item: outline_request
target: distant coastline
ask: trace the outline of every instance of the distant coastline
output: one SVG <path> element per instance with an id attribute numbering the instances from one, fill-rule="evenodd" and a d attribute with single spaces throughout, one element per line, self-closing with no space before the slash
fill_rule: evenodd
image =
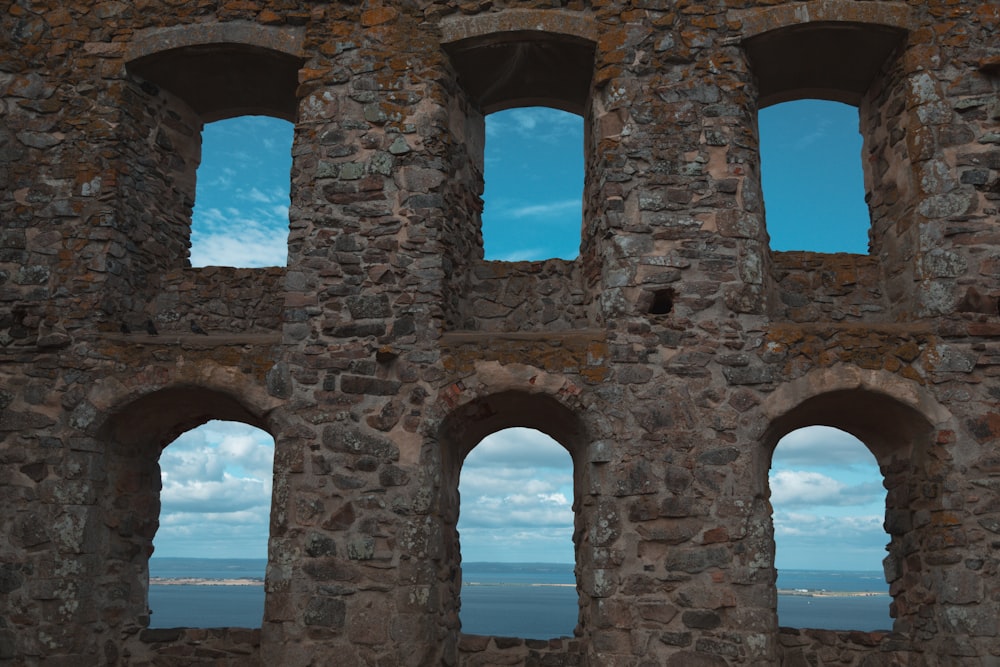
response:
<path id="1" fill-rule="evenodd" d="M 214 578 L 192 577 L 151 577 L 149 581 L 150 585 L 165 586 L 263 586 L 265 581 L 261 578 Z M 777 594 L 783 596 L 822 598 L 859 598 L 887 596 L 887 593 L 867 591 L 838 591 L 803 589 L 778 589 Z M 570 588 L 577 585 L 567 583 L 509 582 L 473 582 L 464 582 L 462 586 L 475 587 L 547 587 Z"/>
<path id="2" fill-rule="evenodd" d="M 800 589 L 778 589 L 777 594 L 780 595 L 802 597 L 829 598 L 848 598 L 869 597 L 888 596 L 888 592 L 858 591 L 836 591 L 822 590 Z"/>
<path id="3" fill-rule="evenodd" d="M 464 633 L 542 639 L 568 634 L 579 620 L 579 598 L 573 564 L 531 563 L 482 563 L 469 561 L 462 564 L 461 619 Z M 264 616 L 267 560 L 261 559 L 187 559 L 158 556 L 150 561 L 149 597 L 152 627 L 259 627 Z M 778 624 L 785 627 L 869 631 L 891 628 L 890 600 L 882 571 L 804 571 L 781 569 L 774 589 Z"/>
<path id="4" fill-rule="evenodd" d="M 477 587 L 569 587 L 576 588 L 576 583 L 549 583 L 527 582 L 463 582 L 462 586 Z"/>
<path id="5" fill-rule="evenodd" d="M 223 579 L 191 577 L 150 577 L 149 581 L 150 585 L 173 586 L 182 585 L 205 586 L 263 586 L 265 582 L 261 578 L 235 578 Z"/>

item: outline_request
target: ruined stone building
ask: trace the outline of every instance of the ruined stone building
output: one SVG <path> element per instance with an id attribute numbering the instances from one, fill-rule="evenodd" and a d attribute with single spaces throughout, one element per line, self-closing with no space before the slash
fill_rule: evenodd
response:
<path id="1" fill-rule="evenodd" d="M 592 667 L 768 665 L 1000 665 L 1000 31 L 1000 4 L 979 0 L 916 1 L 452 0 L 4 0 L 0 25 L 0 660 L 19 665 L 586 665 Z M 276 439 L 264 620 L 259 629 L 151 631 L 148 622 L 148 561 L 159 520 L 159 454 L 177 435 L 212 418 L 260 426 Z M 485 435 L 512 426 L 537 427 L 572 455 L 579 619 L 574 637 L 539 642 L 461 634 L 458 478 L 464 457 Z M 849 633 L 778 627 L 768 469 L 776 440 L 806 425 L 832 425 L 860 437 L 878 460 L 886 489 L 886 581 L 892 595 L 893 632 Z M 756 118 L 760 107 L 808 96 L 857 105 L 871 228 L 868 255 L 771 251 L 762 201 Z M 483 260 L 480 222 L 485 114 L 527 104 L 577 112 L 584 120 L 586 177 L 578 260 L 510 263 Z M 203 123 L 242 114 L 267 114 L 295 122 L 287 266 L 264 269 L 190 268 L 190 221 Z M 193 336 L 189 316 L 215 333 Z M 151 318 L 160 336 L 142 332 Z"/>

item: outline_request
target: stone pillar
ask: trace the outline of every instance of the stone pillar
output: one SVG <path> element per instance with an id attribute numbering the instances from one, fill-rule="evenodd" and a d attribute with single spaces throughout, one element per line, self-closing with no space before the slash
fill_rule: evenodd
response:
<path id="1" fill-rule="evenodd" d="M 958 56 L 955 41 L 938 38 L 929 23 L 912 31 L 904 51 L 862 102 L 862 126 L 867 128 L 864 151 L 869 163 L 865 182 L 872 209 L 874 252 L 879 257 L 897 318 L 910 319 L 914 317 L 961 312 L 995 315 L 998 296 L 997 267 L 989 260 L 969 251 L 987 231 L 996 215 L 996 178 L 991 176 L 990 165 L 995 162 L 995 137 L 991 130 L 998 117 L 996 75 L 991 75 L 987 59 Z M 974 23 L 965 30 L 966 39 L 973 43 L 986 39 L 981 27 Z M 961 62 L 966 75 L 957 82 L 955 66 L 927 66 L 932 62 L 942 63 Z M 982 52 L 974 46 L 969 53 Z"/>
<path id="2" fill-rule="evenodd" d="M 591 598 L 589 656 L 593 665 L 632 664 L 637 654 L 662 664 L 683 664 L 710 655 L 729 664 L 757 664 L 774 658 L 773 560 L 768 559 L 770 537 L 760 520 L 770 511 L 762 496 L 760 454 L 751 441 L 740 439 L 739 402 L 716 384 L 731 376 L 735 385 L 762 381 L 744 351 L 756 315 L 764 314 L 768 255 L 760 194 L 753 80 L 741 49 L 712 30 L 725 25 L 725 12 L 703 8 L 694 13 L 633 11 L 605 16 L 597 55 L 591 145 L 585 261 L 595 257 L 600 266 L 599 299 L 615 370 L 603 392 L 623 407 L 622 421 L 594 487 L 595 517 L 583 544 L 595 554 L 580 583 Z M 741 628 L 720 640 L 717 627 Z"/>
<path id="3" fill-rule="evenodd" d="M 633 12 L 626 15 L 629 21 L 605 27 L 597 56 L 590 160 L 584 257 L 596 257 L 601 266 L 602 308 L 605 318 L 647 317 L 658 294 L 673 294 L 663 299 L 678 317 L 698 319 L 726 312 L 763 313 L 767 247 L 762 222 L 752 77 L 740 49 L 694 27 L 689 16 L 671 12 L 664 16 Z M 697 19 L 713 24 L 725 20 L 722 13 Z"/>
<path id="4" fill-rule="evenodd" d="M 426 428 L 423 404 L 442 375 L 434 342 L 457 311 L 458 288 L 479 230 L 471 224 L 482 179 L 467 153 L 458 91 L 441 49 L 408 11 L 389 6 L 364 9 L 329 8 L 315 12 L 305 42 L 313 57 L 302 70 L 302 99 L 295 139 L 289 256 L 282 351 L 287 367 L 289 408 L 276 447 L 275 513 L 271 537 L 262 656 L 285 665 L 308 664 L 320 655 L 347 664 L 423 665 L 454 661 L 455 635 L 445 642 L 447 621 L 438 611 L 448 573 L 440 573 L 443 517 L 433 513 L 434 487 L 439 483 L 436 454 L 425 447 Z"/>

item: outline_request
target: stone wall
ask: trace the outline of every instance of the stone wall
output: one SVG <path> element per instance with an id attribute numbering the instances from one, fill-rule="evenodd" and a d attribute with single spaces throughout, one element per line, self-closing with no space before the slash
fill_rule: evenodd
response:
<path id="1" fill-rule="evenodd" d="M 483 262 L 474 266 L 469 273 L 470 282 L 463 291 L 462 317 L 459 330 L 480 331 L 563 331 L 589 328 L 594 322 L 592 302 L 580 272 L 580 262 L 569 262 L 561 260 L 549 260 L 542 262 Z"/>
<path id="2" fill-rule="evenodd" d="M 798 252 L 773 253 L 773 275 L 777 292 L 772 298 L 771 305 L 779 309 L 773 314 L 778 318 L 798 322 L 831 321 L 892 321 L 891 310 L 883 292 L 878 261 L 874 257 L 846 254 L 825 254 Z"/>
<path id="3" fill-rule="evenodd" d="M 346 3 L 14 0 L 0 17 L 0 497 L 0 659 L 18 665 L 336 664 L 351 665 L 968 665 L 998 665 L 1000 367 L 998 220 L 1000 81 L 997 8 L 991 3 L 854 1 L 675 3 L 394 2 Z M 265 613 L 260 629 L 149 631 L 148 562 L 159 518 L 159 454 L 177 435 L 210 419 L 239 420 L 265 429 L 276 438 Z M 486 435 L 513 425 L 542 429 L 570 451 L 574 468 L 575 551 L 580 612 L 575 636 L 545 642 L 461 634 L 458 477 L 464 457 Z M 862 439 L 876 457 L 885 480 L 891 634 L 778 628 L 768 468 L 776 441 L 797 427 L 836 425 Z M 858 105 L 871 227 L 869 256 L 770 252 L 761 195 L 756 115 L 762 105 L 813 95 Z M 575 111 L 585 120 L 585 180 L 580 259 L 508 264 L 482 261 L 483 115 L 526 100 Z M 189 268 L 190 218 L 203 122 L 250 112 L 294 120 L 288 267 L 268 269 Z"/>

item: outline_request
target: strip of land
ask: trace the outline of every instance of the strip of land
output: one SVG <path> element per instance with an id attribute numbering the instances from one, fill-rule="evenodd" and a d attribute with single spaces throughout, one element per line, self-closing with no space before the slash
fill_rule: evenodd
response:
<path id="1" fill-rule="evenodd" d="M 264 582 L 262 578 L 238 578 L 222 579 L 187 577 L 151 577 L 149 581 L 150 585 L 171 586 L 177 585 L 210 586 L 263 586 Z M 778 595 L 787 596 L 822 598 L 855 598 L 885 596 L 885 593 L 866 591 L 836 591 L 805 589 L 778 589 Z M 563 583 L 468 582 L 464 582 L 463 586 L 494 587 L 530 586 L 535 587 L 575 587 L 577 584 Z"/>
<path id="2" fill-rule="evenodd" d="M 264 582 L 261 578 L 245 578 L 219 579 L 187 577 L 177 578 L 150 577 L 149 581 L 150 585 L 184 585 L 207 586 L 263 586 Z"/>
<path id="3" fill-rule="evenodd" d="M 576 587 L 576 583 L 540 583 L 518 582 L 463 582 L 463 586 L 488 587 L 572 587 Z"/>
<path id="4" fill-rule="evenodd" d="M 804 589 L 778 589 L 778 595 L 805 597 L 828 598 L 841 598 L 868 597 L 887 596 L 887 593 L 883 593 L 867 591 L 835 591 Z"/>

